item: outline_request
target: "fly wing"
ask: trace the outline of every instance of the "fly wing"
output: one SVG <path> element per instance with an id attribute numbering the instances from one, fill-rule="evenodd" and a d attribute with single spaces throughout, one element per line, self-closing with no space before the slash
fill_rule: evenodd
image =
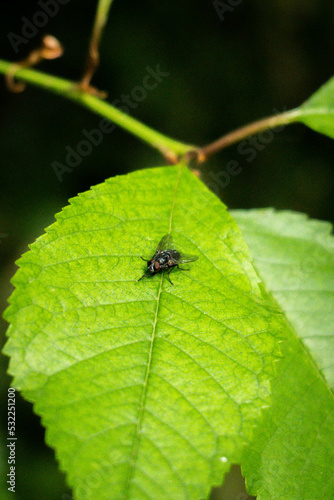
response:
<path id="1" fill-rule="evenodd" d="M 180 254 L 180 257 L 178 263 L 181 264 L 182 264 L 195 261 L 198 259 L 198 256 L 191 255 L 185 254 Z"/>
<path id="2" fill-rule="evenodd" d="M 166 234 L 161 240 L 158 246 L 156 251 L 158 252 L 159 251 L 169 250 L 174 248 L 173 239 L 171 234 Z"/>

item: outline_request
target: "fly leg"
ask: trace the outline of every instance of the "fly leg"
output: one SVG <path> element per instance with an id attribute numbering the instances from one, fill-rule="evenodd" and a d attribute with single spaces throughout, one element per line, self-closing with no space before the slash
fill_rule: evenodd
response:
<path id="1" fill-rule="evenodd" d="M 172 284 L 170 285 L 173 285 L 173 283 L 170 278 L 169 276 L 172 271 L 174 267 L 175 266 L 171 267 L 170 268 L 167 273 L 167 277 L 168 281 Z"/>
<path id="2" fill-rule="evenodd" d="M 147 277 L 147 273 L 146 273 L 140 277 L 137 281 L 138 282 L 145 277 Z"/>
<path id="3" fill-rule="evenodd" d="M 151 274 L 147 272 L 149 271 L 146 271 L 142 277 L 137 280 L 138 281 L 140 281 L 142 278 L 147 277 Z M 141 259 L 146 262 L 149 262 L 149 260 L 144 259 L 141 255 L 140 257 Z"/>
<path id="4" fill-rule="evenodd" d="M 137 282 L 144 278 L 144 277 L 148 277 L 153 276 L 151 275 L 153 274 L 148 271 L 146 271 L 137 281 Z"/>
<path id="5" fill-rule="evenodd" d="M 178 266 L 180 265 L 177 265 L 178 269 L 182 271 L 188 271 L 191 269 L 189 268 L 182 268 Z"/>

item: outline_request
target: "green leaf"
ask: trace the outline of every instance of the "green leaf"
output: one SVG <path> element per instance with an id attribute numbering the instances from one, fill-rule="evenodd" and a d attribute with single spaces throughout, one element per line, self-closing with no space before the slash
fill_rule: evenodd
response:
<path id="1" fill-rule="evenodd" d="M 298 115 L 297 120 L 303 122 L 303 123 L 316 131 L 329 136 L 329 137 L 334 138 L 334 76 L 325 84 L 304 103 L 297 109 Z"/>
<path id="2" fill-rule="evenodd" d="M 272 210 L 255 210 L 251 211 L 234 211 L 233 215 L 239 225 L 254 258 L 255 265 L 266 286 L 270 290 L 294 328 L 295 336 L 289 336 L 289 341 L 281 344 L 283 359 L 278 365 L 277 375 L 272 384 L 272 405 L 264 412 L 262 425 L 258 427 L 251 445 L 247 450 L 243 459 L 243 470 L 250 492 L 257 495 L 259 500 L 276 500 L 334 499 L 334 403 L 333 394 L 320 374 L 320 367 L 328 380 L 332 380 L 332 368 L 322 342 L 326 342 L 327 354 L 333 358 L 333 289 L 333 240 L 329 237 L 330 225 L 316 221 L 308 221 L 306 216 L 289 212 L 276 213 Z M 297 336 L 307 345 L 307 349 L 303 348 Z"/>
<path id="3" fill-rule="evenodd" d="M 56 449 L 57 456 L 77 499 L 201 499 L 208 496 L 211 485 L 220 483 L 231 462 L 240 460 L 244 442 L 249 440 L 263 407 L 270 403 L 270 384 L 279 351 L 278 340 L 284 337 L 287 326 L 261 285 L 249 261 L 249 255 L 236 225 L 219 200 L 183 166 L 176 166 L 142 171 L 111 179 L 74 199 L 46 232 L 19 261 L 20 268 L 14 279 L 15 288 L 5 317 L 11 324 L 5 352 L 11 356 L 10 373 L 15 376 L 14 384 L 35 407 L 47 429 L 46 441 Z M 136 282 L 146 268 L 139 256 L 151 257 L 161 237 L 168 232 L 172 232 L 176 248 L 186 253 L 198 255 L 200 260 L 189 264 L 189 272 L 173 271 L 173 287 L 161 274 Z"/>

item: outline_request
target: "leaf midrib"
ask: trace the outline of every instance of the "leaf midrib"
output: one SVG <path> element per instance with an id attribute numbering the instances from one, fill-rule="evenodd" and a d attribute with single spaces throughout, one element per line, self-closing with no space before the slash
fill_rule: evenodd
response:
<path id="1" fill-rule="evenodd" d="M 162 273 L 160 279 L 159 288 L 156 301 L 157 301 L 155 315 L 150 342 L 150 347 L 147 365 L 139 407 L 136 430 L 134 435 L 132 448 L 129 461 L 129 467 L 124 489 L 124 499 L 130 498 L 130 492 L 137 462 L 141 437 L 141 430 L 144 417 L 148 383 L 151 371 L 152 362 L 154 345 L 155 341 L 158 318 L 160 307 L 160 300 L 163 287 L 164 273 Z M 172 222 L 176 200 L 177 192 L 183 167 L 180 164 L 174 192 L 170 216 L 168 233 L 171 233 Z"/>

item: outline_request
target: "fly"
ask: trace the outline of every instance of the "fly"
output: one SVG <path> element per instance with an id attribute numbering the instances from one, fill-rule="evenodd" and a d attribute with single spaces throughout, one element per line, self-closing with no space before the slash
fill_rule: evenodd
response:
<path id="1" fill-rule="evenodd" d="M 169 282 L 173 285 L 169 276 L 172 270 L 176 267 L 181 270 L 190 270 L 188 269 L 180 268 L 178 265 L 198 260 L 198 256 L 184 254 L 178 251 L 174 247 L 173 240 L 171 234 L 166 234 L 161 240 L 153 256 L 149 261 L 141 257 L 147 264 L 147 269 L 143 276 L 137 280 L 140 281 L 142 278 L 152 276 L 162 271 L 168 270 L 167 275 Z"/>

